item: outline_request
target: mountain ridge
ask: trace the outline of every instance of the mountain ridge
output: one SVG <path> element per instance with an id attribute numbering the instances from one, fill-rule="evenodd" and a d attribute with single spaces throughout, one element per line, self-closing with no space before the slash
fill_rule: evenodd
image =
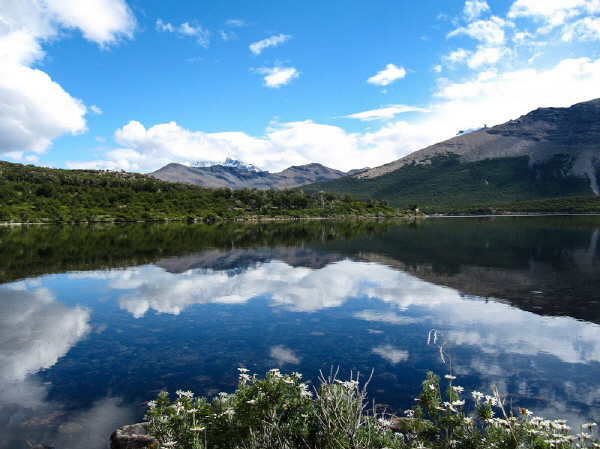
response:
<path id="1" fill-rule="evenodd" d="M 208 166 L 191 166 L 175 163 L 169 164 L 148 175 L 164 181 L 179 182 L 185 182 L 206 187 L 228 187 L 236 189 L 243 188 L 255 188 L 259 190 L 264 190 L 272 188 L 279 190 L 297 187 L 305 185 L 339 178 L 356 173 L 361 170 L 353 170 L 348 172 L 332 169 L 321 164 L 314 163 L 297 166 L 292 166 L 278 173 L 272 173 L 258 169 L 252 165 L 233 160 L 228 157 L 227 161 L 237 162 L 240 164 L 216 164 Z"/>
<path id="2" fill-rule="evenodd" d="M 502 204 L 503 210 L 509 204 L 561 198 L 584 198 L 598 197 L 600 166 L 600 99 L 595 99 L 565 108 L 539 108 L 506 123 L 460 135 L 424 148 L 392 162 L 366 171 L 356 175 L 306 186 L 305 191 L 324 191 L 337 194 L 349 193 L 363 200 L 371 198 L 388 201 L 392 205 L 401 208 L 417 203 L 423 211 L 430 213 L 442 212 L 447 213 L 483 210 L 494 210 L 494 205 Z"/>
<path id="3" fill-rule="evenodd" d="M 530 165 L 546 162 L 557 154 L 576 154 L 577 160 L 568 174 L 588 178 L 593 192 L 599 194 L 598 180 L 593 166 L 598 160 L 598 153 L 600 138 L 600 99 L 594 99 L 589 101 L 575 104 L 567 108 L 538 108 L 516 119 L 489 128 L 485 128 L 459 135 L 444 141 L 429 146 L 390 163 L 365 171 L 355 176 L 360 179 L 374 178 L 396 170 L 409 163 L 428 163 L 433 156 L 450 153 L 458 154 L 463 162 L 474 162 L 489 158 L 530 156 Z"/>

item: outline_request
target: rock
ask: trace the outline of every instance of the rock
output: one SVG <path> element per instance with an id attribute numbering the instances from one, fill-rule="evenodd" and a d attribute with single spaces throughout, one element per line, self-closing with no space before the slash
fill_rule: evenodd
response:
<path id="1" fill-rule="evenodd" d="M 158 448 L 158 441 L 147 433 L 142 422 L 137 424 L 127 425 L 120 428 L 113 433 L 110 438 L 110 449 L 143 449 L 147 447 L 152 447 L 151 444 Z"/>

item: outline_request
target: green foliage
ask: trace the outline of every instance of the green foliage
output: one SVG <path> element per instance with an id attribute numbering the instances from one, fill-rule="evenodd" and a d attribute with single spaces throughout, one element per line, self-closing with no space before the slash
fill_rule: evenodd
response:
<path id="1" fill-rule="evenodd" d="M 344 219 L 340 220 L 253 221 L 199 223 L 105 223 L 77 225 L 52 225 L 0 226 L 0 283 L 41 274 L 70 271 L 105 269 L 152 263 L 163 257 L 180 256 L 215 248 L 224 250 L 248 248 L 304 245 L 311 241 L 316 243 L 340 240 L 350 240 L 360 234 L 384 233 L 397 222 L 393 220 Z"/>
<path id="2" fill-rule="evenodd" d="M 398 211 L 383 202 L 373 201 L 368 204 L 350 197 L 340 198 L 334 195 L 320 192 L 310 194 L 299 190 L 269 190 L 217 188 L 213 189 L 187 184 L 166 182 L 141 174 L 95 170 L 65 170 L 21 165 L 0 161 L 0 221 L 26 223 L 128 222 L 137 221 L 203 221 L 210 222 L 235 219 L 262 218 L 291 218 L 361 216 L 381 217 L 399 215 Z"/>
<path id="3" fill-rule="evenodd" d="M 593 192 L 588 179 L 564 175 L 569 170 L 571 162 L 567 155 L 557 155 L 547 162 L 530 165 L 528 156 L 488 159 L 475 162 L 461 162 L 457 154 L 433 156 L 427 164 L 408 164 L 394 171 L 375 178 L 365 179 L 350 176 L 305 187 L 306 192 L 325 191 L 340 195 L 349 194 L 366 201 L 370 198 L 387 201 L 392 205 L 406 210 L 417 203 L 424 213 L 451 213 L 483 210 L 501 205 L 503 210 L 511 210 L 514 203 L 530 202 L 515 211 L 549 211 L 552 206 L 566 212 L 580 200 L 567 199 L 573 197 L 593 199 L 582 211 L 589 212 L 600 212 L 600 204 Z M 540 204 L 539 200 L 560 198 L 560 202 Z"/>
<path id="4" fill-rule="evenodd" d="M 218 448 L 245 448 L 384 449 L 426 448 L 437 449 L 478 449 L 497 448 L 508 449 L 527 448 L 546 449 L 555 448 L 568 449 L 600 447 L 594 433 L 595 423 L 585 423 L 578 434 L 571 434 L 565 420 L 550 421 L 540 417 L 533 417 L 529 410 L 520 407 L 516 414 L 505 409 L 504 402 L 496 388 L 492 387 L 492 396 L 475 391 L 471 392 L 476 412 L 470 417 L 465 411 L 464 388 L 452 384 L 456 376 L 446 375 L 448 385 L 443 394 L 439 376 L 428 372 L 416 405 L 401 417 L 366 409 L 366 390 L 368 380 L 361 389 L 358 375 L 342 382 L 333 371 L 327 378 L 320 376 L 321 385 L 312 392 L 308 384 L 301 381 L 302 374 L 282 375 L 277 368 L 270 370 L 263 379 L 248 374 L 248 370 L 240 368 L 238 389 L 233 394 L 221 393 L 210 401 L 205 398 L 195 398 L 191 391 L 176 391 L 177 397 L 172 403 L 167 392 L 160 392 L 156 400 L 148 402 L 149 409 L 146 415 L 148 432 L 157 439 L 161 448 L 175 447 L 185 449 Z"/>

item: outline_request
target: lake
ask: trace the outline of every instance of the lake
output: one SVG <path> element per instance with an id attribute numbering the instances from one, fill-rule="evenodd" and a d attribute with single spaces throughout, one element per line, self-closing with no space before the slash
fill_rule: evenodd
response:
<path id="1" fill-rule="evenodd" d="M 458 376 L 453 384 L 465 387 L 467 400 L 474 389 L 489 395 L 494 384 L 507 399 L 507 406 L 530 408 L 538 417 L 566 418 L 575 431 L 581 422 L 600 420 L 600 216 L 530 216 L 524 217 L 430 218 L 413 221 L 302 221 L 275 223 L 81 225 L 60 227 L 32 226 L 0 228 L 0 448 L 30 448 L 29 444 L 45 444 L 59 449 L 104 448 L 113 429 L 143 419 L 146 403 L 160 391 L 182 389 L 210 397 L 235 390 L 239 366 L 261 375 L 275 366 L 285 373 L 299 371 L 316 386 L 319 370 L 339 369 L 341 379 L 359 371 L 366 378 L 374 371 L 368 390 L 370 400 L 399 413 L 413 405 L 427 371 Z M 432 330 L 437 330 L 438 342 L 427 341 Z"/>

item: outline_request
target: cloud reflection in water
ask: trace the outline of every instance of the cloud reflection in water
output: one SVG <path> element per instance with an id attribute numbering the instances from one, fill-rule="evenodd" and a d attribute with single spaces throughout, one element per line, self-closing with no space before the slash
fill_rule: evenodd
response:
<path id="1" fill-rule="evenodd" d="M 76 413 L 68 412 L 61 404 L 46 399 L 49 388 L 34 375 L 40 370 L 49 369 L 74 346 L 91 332 L 89 323 L 91 311 L 79 306 L 69 308 L 57 300 L 51 290 L 39 286 L 39 279 L 33 282 L 27 281 L 0 286 L 0 394 L 2 398 L 0 405 L 0 448 L 13 448 L 25 441 L 50 443 L 65 449 L 105 446 L 109 434 L 118 426 L 132 419 L 133 415 L 129 407 L 123 406 L 118 398 L 108 396 L 93 403 L 90 409 Z"/>
<path id="2" fill-rule="evenodd" d="M 147 266 L 105 273 L 112 288 L 129 291 L 120 296 L 119 305 L 138 319 L 151 309 L 161 313 L 178 314 L 194 304 L 223 303 L 245 303 L 253 298 L 267 296 L 273 306 L 296 312 L 315 312 L 322 309 L 342 306 L 349 298 L 365 297 L 377 299 L 389 304 L 396 311 L 384 313 L 366 309 L 355 313 L 354 317 L 362 320 L 404 325 L 427 321 L 436 327 L 447 326 L 446 338 L 456 345 L 476 346 L 484 353 L 491 354 L 501 351 L 520 355 L 550 354 L 567 363 L 581 363 L 600 362 L 600 326 L 568 317 L 544 317 L 495 301 L 484 301 L 478 298 L 465 297 L 455 290 L 425 282 L 416 277 L 384 265 L 348 260 L 343 260 L 318 269 L 291 266 L 283 262 L 275 261 L 260 264 L 234 274 L 229 271 L 189 270 L 183 273 L 170 273 L 155 266 Z M 412 312 L 410 316 L 402 314 L 408 310 Z M 73 276 L 87 276 L 82 272 Z"/>

